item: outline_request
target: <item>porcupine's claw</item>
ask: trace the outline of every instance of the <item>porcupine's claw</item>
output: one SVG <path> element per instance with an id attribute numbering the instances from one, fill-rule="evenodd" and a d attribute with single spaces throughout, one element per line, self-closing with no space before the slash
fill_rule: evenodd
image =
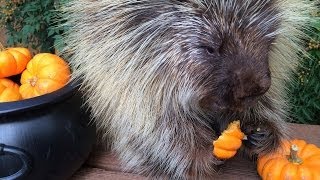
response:
<path id="1" fill-rule="evenodd" d="M 261 130 L 260 128 L 257 128 L 257 129 L 250 132 L 252 133 L 248 134 L 247 135 L 247 140 L 244 141 L 244 144 L 248 147 L 253 148 L 257 148 L 259 149 L 266 145 L 262 142 L 265 142 L 270 136 L 270 132 L 269 132 L 266 130 Z"/>

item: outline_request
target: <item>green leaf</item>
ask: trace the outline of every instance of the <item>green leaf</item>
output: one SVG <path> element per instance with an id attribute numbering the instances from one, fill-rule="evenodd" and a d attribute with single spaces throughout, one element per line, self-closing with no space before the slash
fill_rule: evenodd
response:
<path id="1" fill-rule="evenodd" d="M 316 107 L 314 108 L 320 111 L 320 99 L 318 97 L 318 102 L 314 102 L 313 106 Z"/>
<path id="2" fill-rule="evenodd" d="M 312 122 L 314 120 L 311 116 L 309 111 L 307 109 L 303 108 L 304 109 L 301 109 L 303 114 L 305 115 L 305 119 L 307 119 L 307 120 Z"/>
<path id="3" fill-rule="evenodd" d="M 30 25 L 25 25 L 22 29 L 23 34 L 28 35 L 29 33 L 33 33 L 34 31 L 32 26 Z"/>
<path id="4" fill-rule="evenodd" d="M 50 28 L 48 30 L 48 35 L 49 37 L 55 34 L 56 33 L 54 29 Z"/>

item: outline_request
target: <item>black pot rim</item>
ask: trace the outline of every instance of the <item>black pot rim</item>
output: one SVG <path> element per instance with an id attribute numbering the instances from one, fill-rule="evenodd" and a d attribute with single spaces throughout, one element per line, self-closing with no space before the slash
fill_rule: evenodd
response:
<path id="1" fill-rule="evenodd" d="M 62 88 L 53 92 L 47 94 L 32 98 L 28 99 L 10 102 L 6 102 L 0 103 L 0 115 L 6 115 L 11 113 L 15 113 L 25 111 L 32 109 L 38 108 L 42 106 L 59 102 L 69 97 L 79 88 L 80 82 L 78 81 L 71 81 Z"/>

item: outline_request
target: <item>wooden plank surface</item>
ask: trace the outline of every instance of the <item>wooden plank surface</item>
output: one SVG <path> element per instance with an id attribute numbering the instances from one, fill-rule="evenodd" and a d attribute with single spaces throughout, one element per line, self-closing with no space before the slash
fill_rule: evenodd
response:
<path id="1" fill-rule="evenodd" d="M 116 155 L 111 152 L 107 152 L 97 147 L 91 154 L 89 158 L 80 170 L 77 171 L 71 179 L 74 180 L 106 180 L 110 179 L 117 180 L 144 180 L 148 178 L 139 175 L 130 173 L 122 171 L 119 160 L 117 159 Z M 221 168 L 217 174 L 217 179 L 232 180 L 236 179 L 239 180 L 256 180 L 260 179 L 256 171 L 256 165 L 252 162 L 247 159 L 237 156 L 236 157 L 227 161 Z M 289 124 L 291 130 L 290 134 L 292 138 L 304 139 L 309 143 L 315 144 L 320 148 L 320 126 L 312 125 Z"/>
<path id="2" fill-rule="evenodd" d="M 83 167 L 71 178 L 74 180 L 144 180 L 148 179 L 144 177 L 139 175 L 128 173 L 121 172 L 115 171 L 109 171 L 97 168 L 93 168 Z"/>

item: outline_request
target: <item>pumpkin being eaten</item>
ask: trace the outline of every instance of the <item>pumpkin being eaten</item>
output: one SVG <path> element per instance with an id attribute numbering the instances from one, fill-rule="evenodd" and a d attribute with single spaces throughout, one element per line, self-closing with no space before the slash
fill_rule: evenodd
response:
<path id="1" fill-rule="evenodd" d="M 56 55 L 48 53 L 40 53 L 33 57 L 28 64 L 26 70 L 22 72 L 21 79 L 21 85 L 19 91 L 23 98 L 24 99 L 35 97 L 55 91 L 63 87 L 69 81 L 70 77 L 70 69 L 67 63 L 63 59 Z"/>
<path id="2" fill-rule="evenodd" d="M 234 121 L 228 125 L 227 129 L 222 132 L 222 133 L 217 140 L 213 141 L 213 154 L 217 157 L 221 159 L 227 159 L 232 157 L 236 154 L 238 149 L 240 148 L 242 144 L 242 139 L 246 136 L 241 132 L 240 127 L 240 121 Z"/>

